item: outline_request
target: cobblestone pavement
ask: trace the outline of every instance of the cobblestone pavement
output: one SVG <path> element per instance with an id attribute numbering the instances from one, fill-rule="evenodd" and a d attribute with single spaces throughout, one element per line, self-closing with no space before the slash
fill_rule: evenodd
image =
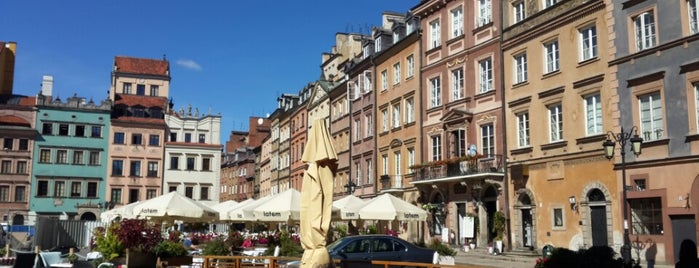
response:
<path id="1" fill-rule="evenodd" d="M 471 267 L 487 267 L 510 268 L 533 268 L 536 262 L 537 257 L 531 256 L 523 256 L 506 254 L 504 255 L 490 255 L 484 250 L 477 249 L 467 252 L 459 251 L 455 257 L 455 264 Z"/>

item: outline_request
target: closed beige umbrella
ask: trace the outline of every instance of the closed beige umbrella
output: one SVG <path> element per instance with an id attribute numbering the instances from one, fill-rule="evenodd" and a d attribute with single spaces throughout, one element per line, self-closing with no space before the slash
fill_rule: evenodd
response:
<path id="1" fill-rule="evenodd" d="M 308 137 L 308 141 L 301 159 L 309 165 L 303 177 L 301 197 L 301 211 L 300 230 L 301 244 L 304 249 L 304 253 L 301 260 L 301 268 L 320 268 L 331 267 L 332 262 L 326 248 L 326 236 L 330 225 L 333 197 L 333 180 L 337 166 L 337 156 L 331 141 L 325 121 L 317 118 L 313 123 Z"/>

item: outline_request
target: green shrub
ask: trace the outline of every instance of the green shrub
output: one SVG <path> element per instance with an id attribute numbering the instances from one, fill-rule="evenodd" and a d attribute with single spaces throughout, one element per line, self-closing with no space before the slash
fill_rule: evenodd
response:
<path id="1" fill-rule="evenodd" d="M 125 254 L 125 247 L 119 239 L 117 233 L 120 227 L 120 223 L 112 223 L 106 230 L 103 228 L 96 228 L 93 232 L 93 236 L 95 240 L 96 250 L 100 252 L 104 259 L 108 261 L 111 261 Z"/>
<path id="2" fill-rule="evenodd" d="M 182 243 L 177 242 L 170 240 L 164 240 L 154 247 L 155 254 L 161 257 L 170 257 L 185 256 L 189 253 Z"/>
<path id="3" fill-rule="evenodd" d="M 209 242 L 203 247 L 202 251 L 203 255 L 222 256 L 226 256 L 230 255 L 231 252 L 225 241 L 222 237 L 217 237 Z"/>
<path id="4" fill-rule="evenodd" d="M 287 231 L 282 231 L 280 238 L 280 256 L 293 257 L 301 257 L 304 251 L 301 245 L 299 240 L 298 242 L 294 237 L 291 237 Z"/>
<path id="5" fill-rule="evenodd" d="M 368 227 L 367 234 L 378 234 L 378 227 L 375 225 L 369 225 Z"/>
<path id="6" fill-rule="evenodd" d="M 502 211 L 498 211 L 494 213 L 493 222 L 493 231 L 495 234 L 495 240 L 502 240 L 503 238 L 506 226 L 506 220 L 504 215 Z"/>
<path id="7" fill-rule="evenodd" d="M 433 238 L 431 242 L 432 243 L 428 245 L 428 248 L 435 250 L 439 255 L 444 256 L 455 256 L 457 253 L 457 251 L 453 249 L 446 244 L 442 243 L 441 239 L 437 238 Z"/>

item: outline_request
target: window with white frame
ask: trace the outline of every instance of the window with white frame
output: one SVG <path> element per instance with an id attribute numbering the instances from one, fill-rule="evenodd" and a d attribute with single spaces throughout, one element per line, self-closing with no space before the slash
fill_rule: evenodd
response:
<path id="1" fill-rule="evenodd" d="M 397 43 L 400 39 L 400 37 L 399 32 L 395 31 L 397 32 L 393 32 L 392 37 L 393 44 Z"/>
<path id="2" fill-rule="evenodd" d="M 381 82 L 382 90 L 387 90 L 388 88 L 388 83 L 387 70 L 383 70 L 381 73 Z"/>
<path id="3" fill-rule="evenodd" d="M 441 38 L 441 32 L 440 24 L 439 20 L 435 20 L 430 23 L 430 44 L 429 49 L 432 49 L 440 46 L 441 42 L 440 38 Z"/>
<path id="4" fill-rule="evenodd" d="M 478 9 L 477 26 L 480 27 L 485 25 L 491 22 L 492 20 L 491 0 L 478 0 Z"/>
<path id="5" fill-rule="evenodd" d="M 654 15 L 652 10 L 641 13 L 633 18 L 635 34 L 636 47 L 637 51 L 647 49 L 655 46 L 655 28 Z"/>
<path id="6" fill-rule="evenodd" d="M 518 142 L 517 144 L 519 148 L 526 147 L 530 146 L 529 129 L 529 117 L 528 112 L 521 112 L 516 115 L 517 121 L 517 136 Z"/>
<path id="7" fill-rule="evenodd" d="M 525 5 L 523 0 L 519 0 L 521 1 L 517 1 L 512 4 L 513 16 L 513 24 L 521 21 L 525 19 L 526 16 L 525 11 Z"/>
<path id="8" fill-rule="evenodd" d="M 56 153 L 56 163 L 59 164 L 67 164 L 68 162 L 68 151 L 66 150 L 57 150 Z"/>
<path id="9" fill-rule="evenodd" d="M 365 115 L 365 137 L 369 137 L 372 136 L 373 130 L 372 121 L 372 117 L 369 113 L 368 115 Z"/>
<path id="10" fill-rule="evenodd" d="M 409 148 L 407 149 L 408 153 L 408 166 L 410 167 L 415 165 L 415 149 L 413 148 Z"/>
<path id="11" fill-rule="evenodd" d="M 695 34 L 699 32 L 699 9 L 697 9 L 697 6 L 699 6 L 699 0 L 687 0 L 688 10 L 689 26 L 690 34 Z"/>
<path id="12" fill-rule="evenodd" d="M 355 119 L 354 122 L 354 140 L 356 141 L 360 141 L 361 139 L 361 124 L 360 119 Z"/>
<path id="13" fill-rule="evenodd" d="M 402 173 L 403 175 L 402 168 L 402 164 L 401 153 L 400 151 L 396 151 L 395 153 L 394 151 L 394 167 L 395 185 L 393 185 L 393 188 L 399 188 L 403 186 L 401 184 L 400 186 L 401 178 Z"/>
<path id="14" fill-rule="evenodd" d="M 559 102 L 558 104 L 550 105 L 548 106 L 549 126 L 549 137 L 551 142 L 562 141 L 563 131 L 562 105 Z"/>
<path id="15" fill-rule="evenodd" d="M 355 162 L 355 168 L 356 184 L 359 186 L 363 185 L 362 180 L 362 174 L 361 163 L 359 162 Z"/>
<path id="16" fill-rule="evenodd" d="M 591 135 L 598 134 L 602 133 L 602 111 L 600 95 L 599 93 L 595 94 L 589 95 L 584 98 L 586 125 L 586 135 Z"/>
<path id="17" fill-rule="evenodd" d="M 382 157 L 382 175 L 388 175 L 388 156 L 387 154 L 383 154 Z"/>
<path id="18" fill-rule="evenodd" d="M 660 139 L 663 137 L 663 115 L 660 92 L 649 93 L 638 97 L 639 101 L 640 114 L 641 130 L 643 141 L 652 141 Z"/>
<path id="19" fill-rule="evenodd" d="M 406 36 L 412 33 L 415 29 L 415 24 L 414 20 L 410 20 L 406 22 Z"/>
<path id="20" fill-rule="evenodd" d="M 382 38 L 380 36 L 375 39 L 375 52 L 380 52 L 382 49 Z"/>
<path id="21" fill-rule="evenodd" d="M 487 124 L 481 126 L 481 142 L 482 154 L 486 157 L 492 157 L 495 153 L 495 144 L 494 139 L 495 136 L 494 131 L 493 124 Z"/>
<path id="22" fill-rule="evenodd" d="M 399 83 L 401 79 L 401 73 L 400 62 L 393 64 L 393 84 L 395 85 Z"/>
<path id="23" fill-rule="evenodd" d="M 493 72 L 492 59 L 488 58 L 483 60 L 479 61 L 479 92 L 484 93 L 493 90 Z"/>
<path id="24" fill-rule="evenodd" d="M 557 0 L 543 0 L 544 8 L 547 8 L 552 6 L 556 4 L 557 2 Z"/>
<path id="25" fill-rule="evenodd" d="M 409 55 L 406 59 L 407 63 L 407 73 L 406 78 L 412 77 L 414 74 L 414 64 L 415 64 L 413 55 Z"/>
<path id="26" fill-rule="evenodd" d="M 441 137 L 440 135 L 436 135 L 431 137 L 432 158 L 433 161 L 440 160 L 441 158 Z"/>
<path id="27" fill-rule="evenodd" d="M 382 115 L 382 132 L 384 132 L 388 131 L 389 122 L 388 119 L 388 113 L 387 109 L 382 109 L 381 113 Z"/>
<path id="28" fill-rule="evenodd" d="M 371 71 L 364 71 L 362 75 L 361 76 L 364 90 L 363 92 L 366 93 L 370 92 L 372 88 L 371 79 L 372 75 Z"/>
<path id="29" fill-rule="evenodd" d="M 397 103 L 393 105 L 392 114 L 392 124 L 393 128 L 399 128 L 401 124 L 400 121 L 401 120 L 400 109 L 401 109 L 400 104 Z"/>
<path id="30" fill-rule="evenodd" d="M 459 68 L 451 71 L 451 82 L 452 100 L 458 100 L 463 98 L 464 96 L 463 90 L 464 82 L 464 73 L 462 68 Z"/>
<path id="31" fill-rule="evenodd" d="M 366 180 L 367 184 L 371 184 L 373 182 L 373 178 L 372 159 L 366 159 L 365 163 L 366 165 Z"/>
<path id="32" fill-rule="evenodd" d="M 450 37 L 454 38 L 459 36 L 463 34 L 463 11 L 461 6 L 460 6 L 450 11 L 451 12 L 452 36 Z"/>
<path id="33" fill-rule="evenodd" d="M 515 73 L 513 84 L 515 84 L 522 83 L 527 81 L 527 61 L 526 52 L 514 56 L 514 67 L 513 65 L 514 71 L 514 75 Z"/>
<path id="34" fill-rule="evenodd" d="M 405 114 L 406 120 L 405 118 L 406 123 L 410 123 L 414 122 L 414 100 L 412 97 L 406 100 L 405 109 L 406 109 Z"/>
<path id="35" fill-rule="evenodd" d="M 439 77 L 435 77 L 435 78 L 430 79 L 430 108 L 441 106 L 441 82 Z"/>
<path id="36" fill-rule="evenodd" d="M 455 155 L 460 157 L 463 156 L 467 155 L 467 140 L 466 131 L 463 129 L 457 129 L 459 130 L 452 131 L 451 134 L 454 140 L 454 150 Z"/>
<path id="37" fill-rule="evenodd" d="M 592 25 L 579 30 L 580 48 L 580 61 L 584 61 L 598 57 L 597 56 L 597 43 L 596 26 Z"/>
<path id="38" fill-rule="evenodd" d="M 545 72 L 546 73 L 551 73 L 559 70 L 560 67 L 559 62 L 559 46 L 557 40 L 553 40 L 544 44 Z"/>

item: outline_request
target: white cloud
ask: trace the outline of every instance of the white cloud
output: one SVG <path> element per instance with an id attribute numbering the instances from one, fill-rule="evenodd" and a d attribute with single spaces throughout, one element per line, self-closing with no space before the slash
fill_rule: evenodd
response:
<path id="1" fill-rule="evenodd" d="M 179 59 L 181 60 L 177 60 L 176 64 L 185 68 L 193 70 L 200 71 L 202 70 L 202 67 L 196 62 L 192 60 L 186 59 Z"/>

